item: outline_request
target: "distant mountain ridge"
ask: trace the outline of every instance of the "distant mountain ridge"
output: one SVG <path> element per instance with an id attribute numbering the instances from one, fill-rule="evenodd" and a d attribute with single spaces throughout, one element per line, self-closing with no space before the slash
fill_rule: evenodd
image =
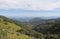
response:
<path id="1" fill-rule="evenodd" d="M 31 21 L 38 20 L 42 20 L 53 19 L 60 18 L 56 16 L 46 17 L 19 17 L 15 16 L 17 17 L 13 16 L 15 17 L 8 17 L 14 20 L 22 21 L 22 22 L 26 21 L 30 21 L 31 19 Z"/>

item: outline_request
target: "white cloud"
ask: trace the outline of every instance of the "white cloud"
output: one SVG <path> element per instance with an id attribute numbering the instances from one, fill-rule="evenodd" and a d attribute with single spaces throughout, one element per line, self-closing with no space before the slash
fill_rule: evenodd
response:
<path id="1" fill-rule="evenodd" d="M 19 9 L 32 10 L 53 10 L 55 8 L 60 8 L 60 0 L 0 0 L 0 9 Z"/>

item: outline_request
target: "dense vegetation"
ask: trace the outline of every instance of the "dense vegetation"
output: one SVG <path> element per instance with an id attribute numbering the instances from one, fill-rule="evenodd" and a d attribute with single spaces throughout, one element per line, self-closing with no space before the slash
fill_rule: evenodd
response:
<path id="1" fill-rule="evenodd" d="M 60 18 L 56 18 L 56 19 L 39 20 L 39 19 L 35 19 L 35 20 L 34 19 L 29 21 L 29 22 L 24 22 L 22 24 L 24 28 L 25 28 L 30 31 L 30 32 L 31 33 L 31 31 L 30 30 L 33 30 L 32 32 L 35 31 L 34 33 L 30 34 L 31 36 L 33 36 L 32 34 L 34 34 L 35 37 L 39 38 L 40 37 L 40 39 L 60 39 Z M 35 32 L 39 33 L 39 34 L 36 34 Z M 18 31 L 21 32 L 21 31 Z M 28 28 L 28 29 L 27 28 Z M 30 29 L 30 30 L 29 29 Z M 36 34 L 36 35 L 35 34 Z"/>
<path id="2" fill-rule="evenodd" d="M 27 22 L 21 22 L 18 20 L 13 20 L 3 16 L 0 16 L 0 39 L 60 39 L 60 18 L 52 19 L 42 20 L 44 19 L 38 19 L 36 18 L 31 20 Z"/>
<path id="3" fill-rule="evenodd" d="M 40 23 L 39 22 L 37 26 L 36 24 L 36 28 L 35 26 L 34 30 L 39 32 L 47 36 L 45 37 L 48 39 L 60 39 L 60 18 L 56 18 L 58 19 L 53 19 L 45 20 Z"/>

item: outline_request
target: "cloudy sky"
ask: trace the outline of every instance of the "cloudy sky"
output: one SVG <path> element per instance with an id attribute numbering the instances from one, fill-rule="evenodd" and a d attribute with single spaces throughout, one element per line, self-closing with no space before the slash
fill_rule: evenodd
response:
<path id="1" fill-rule="evenodd" d="M 9 16 L 17 16 L 24 17 L 31 16 L 38 17 L 43 16 L 47 17 L 52 16 L 60 16 L 60 0 L 0 0 L 0 15 Z"/>

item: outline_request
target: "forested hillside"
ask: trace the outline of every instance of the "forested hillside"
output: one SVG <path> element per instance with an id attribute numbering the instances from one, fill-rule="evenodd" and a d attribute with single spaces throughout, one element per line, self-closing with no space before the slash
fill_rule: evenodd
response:
<path id="1" fill-rule="evenodd" d="M 39 18 L 41 19 L 37 19 L 37 17 L 34 21 L 34 19 L 30 20 L 27 22 L 26 21 L 22 22 L 18 20 L 14 20 L 3 16 L 0 16 L 0 39 L 60 39 L 60 18 L 52 19 L 46 19 L 46 20 Z"/>
<path id="2" fill-rule="evenodd" d="M 27 27 L 30 28 L 30 30 L 32 29 L 33 30 L 36 32 L 40 33 L 41 36 L 40 36 L 41 39 L 43 38 L 43 39 L 60 39 L 60 18 L 56 18 L 56 19 L 46 19 L 45 21 L 44 19 L 35 19 L 35 20 L 34 19 L 29 21 L 29 22 L 22 22 L 22 25 L 27 29 Z M 39 36 L 39 35 L 38 36 Z M 42 38 L 41 37 L 42 37 Z"/>

